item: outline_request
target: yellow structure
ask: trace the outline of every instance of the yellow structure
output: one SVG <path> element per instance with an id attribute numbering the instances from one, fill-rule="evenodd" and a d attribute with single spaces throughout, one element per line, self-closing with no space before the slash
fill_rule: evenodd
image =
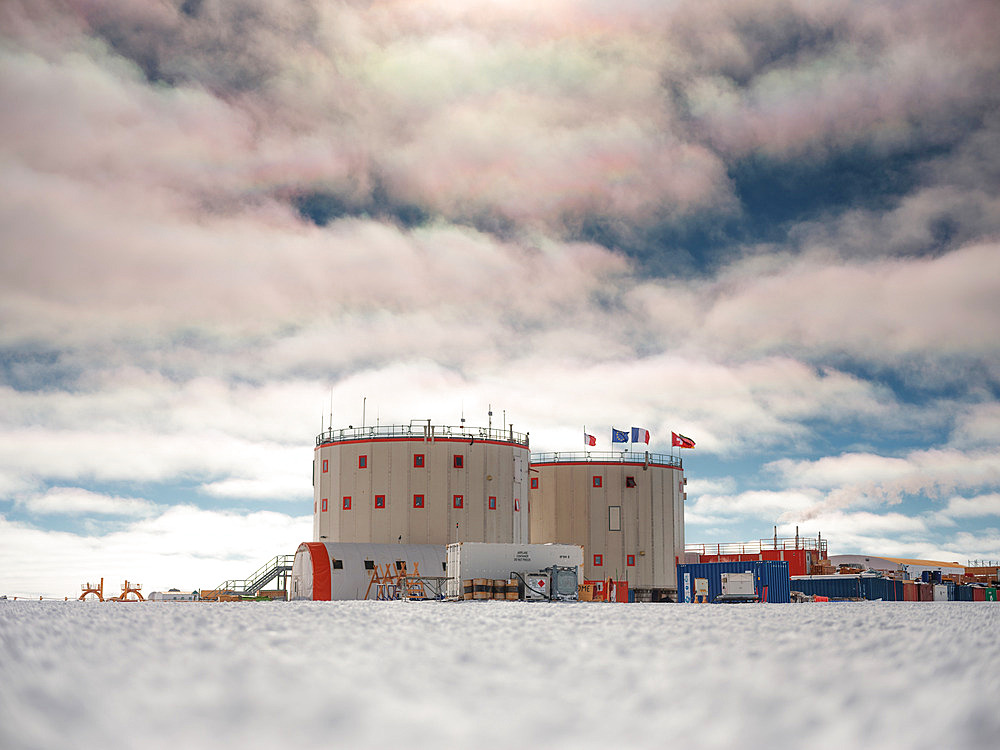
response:
<path id="1" fill-rule="evenodd" d="M 104 602 L 103 591 L 103 576 L 97 585 L 88 582 L 81 585 L 82 592 L 79 598 L 80 601 L 84 601 L 88 595 L 93 595 L 97 597 L 99 601 Z"/>
<path id="2" fill-rule="evenodd" d="M 146 601 L 141 593 L 141 584 L 131 583 L 127 579 L 121 586 L 122 593 L 119 596 L 111 598 L 107 601 L 127 602 L 136 601 Z"/>

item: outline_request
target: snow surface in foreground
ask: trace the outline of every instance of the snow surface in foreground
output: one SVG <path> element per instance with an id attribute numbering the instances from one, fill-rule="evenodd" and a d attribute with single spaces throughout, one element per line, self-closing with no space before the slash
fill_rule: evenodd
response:
<path id="1" fill-rule="evenodd" d="M 558 604 L 501 602 L 423 603 L 393 602 L 182 604 L 0 602 L 0 747 L 10 750 L 29 748 L 275 748 L 279 747 L 492 748 L 738 747 L 753 748 L 995 748 L 1000 746 L 1000 648 L 997 644 L 1000 606 L 994 603 L 872 603 L 781 605 Z"/>

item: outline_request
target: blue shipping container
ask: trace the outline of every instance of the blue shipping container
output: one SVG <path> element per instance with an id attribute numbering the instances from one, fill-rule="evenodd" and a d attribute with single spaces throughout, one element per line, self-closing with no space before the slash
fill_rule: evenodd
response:
<path id="1" fill-rule="evenodd" d="M 874 601 L 878 600 L 887 601 L 904 601 L 902 581 L 886 578 L 861 577 L 861 588 L 863 598 Z"/>
<path id="2" fill-rule="evenodd" d="M 746 561 L 742 562 L 692 563 L 677 565 L 678 601 L 694 601 L 694 579 L 703 578 L 708 579 L 709 601 L 714 602 L 721 594 L 721 573 L 753 573 L 756 592 L 759 600 L 764 602 L 766 589 L 766 601 L 770 603 L 790 603 L 790 592 L 788 566 L 788 561 Z M 686 584 L 684 574 L 689 576 Z M 685 591 L 685 584 L 690 588 Z"/>
<path id="3" fill-rule="evenodd" d="M 958 585 L 955 590 L 955 600 L 960 601 L 973 601 L 973 587 L 970 586 Z"/>
<path id="4" fill-rule="evenodd" d="M 790 582 L 791 590 L 799 591 L 807 595 L 825 596 L 831 599 L 864 599 L 860 576 L 854 575 L 837 575 L 829 577 L 795 577 Z"/>

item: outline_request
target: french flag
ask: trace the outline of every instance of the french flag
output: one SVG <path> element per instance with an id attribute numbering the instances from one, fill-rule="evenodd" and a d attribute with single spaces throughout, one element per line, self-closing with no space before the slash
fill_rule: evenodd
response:
<path id="1" fill-rule="evenodd" d="M 584 433 L 584 437 L 585 445 L 590 446 L 596 446 L 596 437 L 585 432 Z"/>
<path id="2" fill-rule="evenodd" d="M 642 442 L 648 444 L 650 439 L 650 432 L 644 428 L 632 427 L 631 432 L 631 443 L 637 443 Z"/>

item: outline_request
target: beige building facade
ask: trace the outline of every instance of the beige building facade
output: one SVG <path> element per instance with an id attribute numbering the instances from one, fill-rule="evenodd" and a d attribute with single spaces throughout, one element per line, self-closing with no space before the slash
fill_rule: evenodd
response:
<path id="1" fill-rule="evenodd" d="M 401 543 L 446 545 L 455 542 L 529 543 L 530 525 L 527 497 L 530 456 L 527 434 L 487 428 L 438 426 L 419 424 L 328 430 L 317 437 L 313 465 L 314 511 L 313 542 Z"/>
<path id="2" fill-rule="evenodd" d="M 684 516 L 685 482 L 681 461 L 678 457 L 663 454 L 607 452 L 551 453 L 533 454 L 530 480 L 531 542 L 575 544 L 584 546 L 585 579 L 590 580 L 626 580 L 639 597 L 656 601 L 677 595 L 676 564 L 684 552 Z"/>

